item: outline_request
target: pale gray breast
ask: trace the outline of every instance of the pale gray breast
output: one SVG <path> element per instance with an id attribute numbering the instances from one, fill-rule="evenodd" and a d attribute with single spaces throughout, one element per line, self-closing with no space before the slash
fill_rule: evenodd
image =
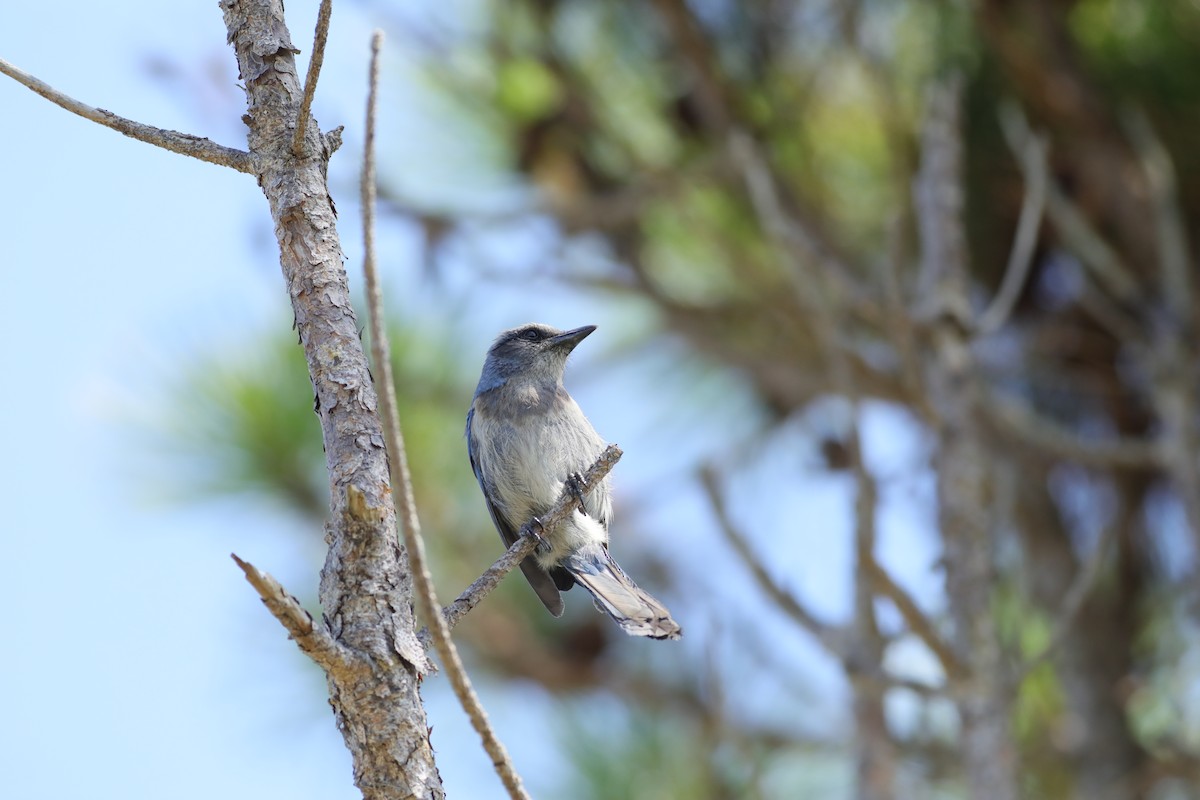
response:
<path id="1" fill-rule="evenodd" d="M 563 482 L 570 473 L 585 471 L 602 451 L 605 444 L 572 398 L 562 387 L 503 387 L 479 397 L 476 402 L 475 433 L 480 445 L 481 467 L 496 487 L 499 500 L 509 518 L 524 519 L 544 512 L 561 494 Z M 589 516 L 606 523 L 611 516 L 611 499 L 607 479 L 585 498 Z M 496 414 L 500 406 L 514 412 L 502 417 Z"/>

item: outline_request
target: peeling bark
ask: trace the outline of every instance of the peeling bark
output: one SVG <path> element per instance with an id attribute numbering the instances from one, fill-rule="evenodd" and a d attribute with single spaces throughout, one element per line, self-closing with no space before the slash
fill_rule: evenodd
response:
<path id="1" fill-rule="evenodd" d="M 352 655 L 345 663 L 327 671 L 331 706 L 354 761 L 354 780 L 366 798 L 440 798 L 444 795 L 428 736 L 428 727 L 418 688 L 427 661 L 414 633 L 411 580 L 403 550 L 396 538 L 396 516 L 388 484 L 388 471 L 377 401 L 350 298 L 336 226 L 336 214 L 325 182 L 329 153 L 315 123 L 304 135 L 304 159 L 292 155 L 293 132 L 303 94 L 296 72 L 295 55 L 279 0 L 223 0 L 221 7 L 246 91 L 249 151 L 256 156 L 258 181 L 268 201 L 280 247 L 280 260 L 317 401 L 331 486 L 331 515 L 325 531 L 329 549 L 319 592 L 330 634 Z"/>

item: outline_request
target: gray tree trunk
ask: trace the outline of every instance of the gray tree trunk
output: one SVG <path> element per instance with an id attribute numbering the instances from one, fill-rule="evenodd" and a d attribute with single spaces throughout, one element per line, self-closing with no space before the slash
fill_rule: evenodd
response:
<path id="1" fill-rule="evenodd" d="M 329 549 L 319 591 L 329 631 L 346 652 L 342 663 L 326 667 L 332 709 L 354 762 L 354 781 L 368 800 L 444 797 L 428 734 L 429 729 L 418 689 L 425 654 L 415 638 L 411 579 L 398 538 L 377 400 L 351 303 L 332 203 L 325 180 L 330 151 L 314 120 L 306 133 L 306 158 L 294 157 L 290 144 L 303 92 L 280 0 L 222 0 L 221 7 L 247 95 L 248 141 L 259 183 L 268 201 L 280 247 L 280 260 L 316 396 L 331 487 L 331 514 L 326 527 Z"/>

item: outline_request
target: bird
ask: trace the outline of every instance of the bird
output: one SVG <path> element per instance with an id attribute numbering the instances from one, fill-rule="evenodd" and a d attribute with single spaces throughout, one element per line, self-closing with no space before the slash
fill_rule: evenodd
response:
<path id="1" fill-rule="evenodd" d="M 606 445 L 562 383 L 567 359 L 576 346 L 597 328 L 593 324 L 565 331 L 536 322 L 500 332 L 488 350 L 466 422 L 466 438 L 471 466 L 481 488 L 492 520 L 507 548 L 517 540 L 524 525 L 540 523 L 539 517 L 549 511 L 567 486 L 578 492 L 581 500 L 570 517 L 554 530 L 543 530 L 538 549 L 520 563 L 521 571 L 551 615 L 559 617 L 565 608 L 561 593 L 578 584 L 590 593 L 598 609 L 610 616 L 627 634 L 655 639 L 680 639 L 681 628 L 664 605 L 633 582 L 610 555 L 608 529 L 612 516 L 611 488 L 607 477 L 583 494 L 578 475 L 596 460 Z"/>

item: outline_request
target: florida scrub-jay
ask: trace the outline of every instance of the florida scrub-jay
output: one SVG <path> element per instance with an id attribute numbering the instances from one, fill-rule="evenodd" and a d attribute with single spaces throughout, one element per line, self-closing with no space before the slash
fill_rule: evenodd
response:
<path id="1" fill-rule="evenodd" d="M 515 542 L 523 525 L 551 510 L 568 480 L 589 467 L 606 446 L 561 382 L 569 353 L 596 327 L 587 326 L 564 332 L 539 324 L 529 324 L 500 333 L 489 350 L 467 419 L 466 432 L 470 461 L 493 520 L 506 546 Z M 678 639 L 682 631 L 663 604 L 633 583 L 608 553 L 608 528 L 612 506 L 608 477 L 582 497 L 586 515 L 578 509 L 557 529 L 544 531 L 545 542 L 519 565 L 535 592 L 554 617 L 562 614 L 564 606 L 560 593 L 578 583 L 592 595 L 598 608 L 613 618 L 628 634 L 661 639 Z"/>

